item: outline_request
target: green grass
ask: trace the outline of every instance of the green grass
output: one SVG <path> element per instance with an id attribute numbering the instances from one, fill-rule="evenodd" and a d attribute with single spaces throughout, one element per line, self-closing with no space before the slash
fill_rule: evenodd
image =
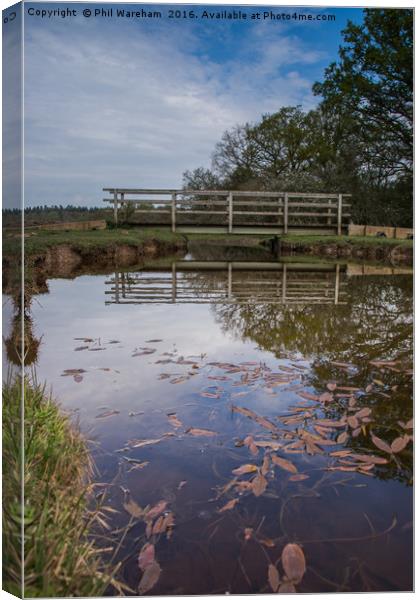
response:
<path id="1" fill-rule="evenodd" d="M 25 238 L 25 255 L 28 257 L 42 254 L 49 248 L 61 245 L 69 245 L 80 252 L 104 248 L 113 245 L 131 245 L 138 246 L 153 240 L 169 245 L 182 244 L 187 240 L 209 242 L 221 245 L 254 246 L 274 236 L 270 235 L 208 234 L 188 234 L 172 233 L 169 228 L 145 227 L 119 227 L 121 228 L 92 231 L 57 231 L 27 230 Z M 376 247 L 392 247 L 396 246 L 413 247 L 413 240 L 400 240 L 384 238 L 353 236 L 346 236 L 296 235 L 291 234 L 279 237 L 282 241 L 302 246 L 336 244 L 341 246 Z M 20 239 L 15 233 L 3 236 L 3 255 L 8 256 L 15 256 L 19 254 Z"/>
<path id="2" fill-rule="evenodd" d="M 107 566 L 103 561 L 103 554 L 94 541 L 106 520 L 106 509 L 98 506 L 94 498 L 91 478 L 93 466 L 86 441 L 41 386 L 24 381 L 24 426 L 22 440 L 21 413 L 22 387 L 20 378 L 3 386 L 3 587 L 11 593 L 21 596 L 21 527 L 24 523 L 24 591 L 26 597 L 101 596 L 112 583 L 121 591 L 120 585 L 113 579 L 118 566 Z M 21 461 L 24 456 L 24 505 L 21 507 Z"/>
<path id="3" fill-rule="evenodd" d="M 113 244 L 120 245 L 126 244 L 131 245 L 139 245 L 151 240 L 157 240 L 168 244 L 177 243 L 185 239 L 182 235 L 174 234 L 169 230 L 150 228 L 120 228 L 92 231 L 58 231 L 28 230 L 24 239 L 25 255 L 34 255 L 39 254 L 52 247 L 66 244 L 80 250 L 86 250 L 107 247 Z M 18 252 L 21 241 L 17 235 L 6 236 L 3 239 L 3 253 L 7 256 L 14 255 Z"/>
<path id="4" fill-rule="evenodd" d="M 313 244 L 318 245 L 337 244 L 343 246 L 349 245 L 363 247 L 398 246 L 413 247 L 413 240 L 402 240 L 389 238 L 364 236 L 310 235 L 295 235 L 292 234 L 280 236 L 281 241 L 289 243 L 298 244 L 304 246 Z"/>

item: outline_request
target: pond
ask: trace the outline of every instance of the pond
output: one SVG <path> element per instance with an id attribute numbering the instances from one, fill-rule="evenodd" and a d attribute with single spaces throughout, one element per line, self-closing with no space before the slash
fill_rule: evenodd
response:
<path id="1" fill-rule="evenodd" d="M 182 260 L 162 260 L 141 269 L 48 280 L 48 292 L 34 297 L 31 304 L 32 334 L 38 340 L 36 370 L 39 381 L 46 381 L 65 410 L 72 411 L 91 442 L 97 468 L 96 481 L 108 484 L 105 502 L 117 511 L 111 514 L 109 535 L 114 545 L 121 543 L 116 559 L 124 562 L 119 578 L 136 591 L 143 574 L 137 560 L 143 547 L 143 567 L 153 546 L 160 571 L 150 586 L 143 576 L 142 590 L 154 594 L 264 593 L 277 589 L 285 570 L 280 557 L 286 544 L 298 544 L 304 553 L 306 572 L 294 582 L 297 592 L 376 591 L 411 590 L 413 577 L 412 500 L 412 275 L 407 271 L 315 261 L 199 260 L 190 255 Z"/>

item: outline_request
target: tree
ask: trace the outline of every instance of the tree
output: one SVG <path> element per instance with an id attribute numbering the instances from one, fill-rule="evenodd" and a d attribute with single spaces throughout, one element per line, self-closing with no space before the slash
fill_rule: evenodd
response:
<path id="1" fill-rule="evenodd" d="M 356 25 L 349 22 L 343 33 L 345 45 L 339 48 L 340 62 L 331 64 L 326 70 L 324 81 L 315 83 L 313 90 L 315 94 L 323 97 L 322 105 L 325 111 L 347 115 L 357 126 L 363 162 L 360 173 L 368 175 L 368 179 L 376 178 L 376 184 L 390 188 L 398 183 L 399 192 L 403 181 L 407 191 L 412 185 L 413 137 L 413 14 L 411 9 L 365 9 L 363 25 Z"/>

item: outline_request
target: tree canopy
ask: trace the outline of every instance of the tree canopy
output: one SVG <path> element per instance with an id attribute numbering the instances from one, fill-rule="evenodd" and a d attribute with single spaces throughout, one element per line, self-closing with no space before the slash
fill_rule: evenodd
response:
<path id="1" fill-rule="evenodd" d="M 315 191 L 351 193 L 353 197 L 353 221 L 368 224 L 411 226 L 412 221 L 413 175 L 413 14 L 411 9 L 376 9 L 365 9 L 363 23 L 359 25 L 349 22 L 343 33 L 343 44 L 339 49 L 339 60 L 326 67 L 323 81 L 314 83 L 313 92 L 321 101 L 314 110 L 304 111 L 301 106 L 281 106 L 275 113 L 263 115 L 257 123 L 237 125 L 224 133 L 214 150 L 211 169 L 197 169 L 184 173 L 184 185 L 193 189 L 206 188 L 247 189 L 290 191 Z"/>

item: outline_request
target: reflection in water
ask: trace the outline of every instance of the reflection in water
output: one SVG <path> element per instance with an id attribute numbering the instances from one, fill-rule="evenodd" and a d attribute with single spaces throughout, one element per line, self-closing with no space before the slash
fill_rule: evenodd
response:
<path id="1" fill-rule="evenodd" d="M 159 534 L 163 521 L 151 533 L 143 519 L 136 519 L 117 556 L 124 561 L 123 578 L 135 590 L 142 574 L 138 566 L 138 552 L 145 542 L 153 543 L 162 572 L 151 594 L 255 593 L 272 591 L 267 579 L 268 563 L 276 563 L 286 543 L 299 542 L 305 554 L 308 569 L 298 587 L 299 592 L 407 590 L 412 588 L 412 405 L 411 364 L 412 342 L 412 283 L 410 275 L 363 274 L 363 269 L 334 264 L 221 262 L 204 263 L 192 260 L 145 268 L 139 272 L 51 281 L 49 294 L 31 308 L 36 330 L 45 334 L 38 361 L 38 377 L 49 382 L 65 408 L 77 409 L 82 426 L 94 439 L 99 482 L 110 484 L 109 499 L 116 511 L 110 525 L 116 530 L 129 522 L 129 499 L 142 507 L 162 505 L 174 523 Z M 119 534 L 109 533 L 116 546 Z"/>
<path id="2" fill-rule="evenodd" d="M 345 284 L 342 280 L 344 268 L 339 265 L 320 264 L 315 266 L 303 263 L 231 261 L 173 261 L 169 273 L 164 266 L 159 271 L 152 267 L 133 273 L 115 273 L 114 277 L 106 281 L 108 288 L 105 293 L 111 298 L 107 303 L 125 304 L 156 303 L 226 303 L 245 304 L 252 303 L 300 305 L 305 304 L 340 304 L 345 302 Z"/>

